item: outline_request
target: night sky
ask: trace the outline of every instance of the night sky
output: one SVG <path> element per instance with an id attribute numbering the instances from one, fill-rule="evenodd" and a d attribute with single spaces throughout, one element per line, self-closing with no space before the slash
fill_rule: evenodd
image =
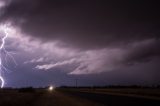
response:
<path id="1" fill-rule="evenodd" d="M 11 58 L 7 57 L 7 62 L 3 62 L 4 66 L 9 70 L 3 72 L 3 76 L 6 82 L 5 87 L 17 87 L 32 86 L 36 87 L 52 85 L 60 86 L 61 85 L 75 85 L 75 80 L 78 79 L 78 85 L 84 86 L 89 85 L 135 85 L 133 84 L 142 85 L 155 85 L 160 84 L 160 9 L 158 3 L 154 2 L 154 0 L 107 0 L 103 1 L 99 0 L 0 0 L 0 26 L 8 24 L 8 37 L 6 40 L 5 47 L 8 52 L 12 52 L 12 56 L 15 58 L 16 64 L 14 62 Z M 0 29 L 0 39 L 5 35 L 3 28 Z"/>

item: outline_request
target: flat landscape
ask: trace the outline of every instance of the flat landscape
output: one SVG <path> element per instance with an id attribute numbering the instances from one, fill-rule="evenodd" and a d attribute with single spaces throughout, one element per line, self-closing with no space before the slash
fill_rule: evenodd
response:
<path id="1" fill-rule="evenodd" d="M 110 89 L 92 89 L 66 88 L 57 88 L 51 91 L 47 89 L 6 89 L 0 90 L 0 106 L 118 106 L 122 106 L 120 105 L 127 106 L 160 106 L 160 102 L 159 89 Z"/>

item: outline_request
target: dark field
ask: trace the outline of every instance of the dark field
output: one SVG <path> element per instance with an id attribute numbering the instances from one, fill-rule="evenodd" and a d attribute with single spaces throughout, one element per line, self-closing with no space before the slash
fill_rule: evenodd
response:
<path id="1" fill-rule="evenodd" d="M 26 89 L 1 89 L 0 92 L 0 106 L 160 106 L 160 90 L 158 89 L 131 89 L 125 88 L 117 89 L 113 88 L 103 89 L 98 89 L 78 88 L 56 88 L 55 90 L 51 91 L 47 89 L 38 89 L 28 88 Z"/>

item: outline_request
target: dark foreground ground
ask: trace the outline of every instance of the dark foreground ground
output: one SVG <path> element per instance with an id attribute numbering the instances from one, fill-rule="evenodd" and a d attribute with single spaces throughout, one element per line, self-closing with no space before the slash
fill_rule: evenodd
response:
<path id="1" fill-rule="evenodd" d="M 160 106 L 160 100 L 159 96 L 149 95 L 146 96 L 131 94 L 130 93 L 126 94 L 120 90 L 122 93 L 114 91 L 115 90 L 106 91 L 92 90 L 67 89 L 57 89 L 53 91 L 49 91 L 45 89 L 41 90 L 39 89 L 34 91 L 30 90 L 29 91 L 11 90 L 0 90 L 0 106 Z M 159 93 L 158 91 L 157 94 Z"/>

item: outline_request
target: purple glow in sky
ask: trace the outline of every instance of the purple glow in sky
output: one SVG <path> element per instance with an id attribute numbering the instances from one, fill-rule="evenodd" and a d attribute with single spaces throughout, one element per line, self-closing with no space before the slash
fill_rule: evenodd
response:
<path id="1" fill-rule="evenodd" d="M 63 0 L 57 0 L 53 1 L 47 0 L 0 0 L 0 24 L 11 23 L 7 41 L 6 39 L 6 50 L 10 52 L 14 52 L 13 56 L 17 62 L 17 66 L 15 68 L 13 62 L 9 62 L 7 67 L 13 71 L 10 73 L 5 73 L 6 82 L 6 86 L 18 87 L 25 86 L 33 86 L 60 85 L 73 85 L 74 83 L 73 79 L 79 79 L 79 85 L 96 85 L 119 84 L 142 84 L 146 85 L 159 84 L 160 80 L 159 76 L 160 62 L 159 23 L 160 25 L 158 12 L 159 6 L 155 2 L 126 1 L 107 2 L 95 1 L 77 1 L 71 0 L 67 1 Z M 0 34 L 4 32 L 1 31 Z"/>

